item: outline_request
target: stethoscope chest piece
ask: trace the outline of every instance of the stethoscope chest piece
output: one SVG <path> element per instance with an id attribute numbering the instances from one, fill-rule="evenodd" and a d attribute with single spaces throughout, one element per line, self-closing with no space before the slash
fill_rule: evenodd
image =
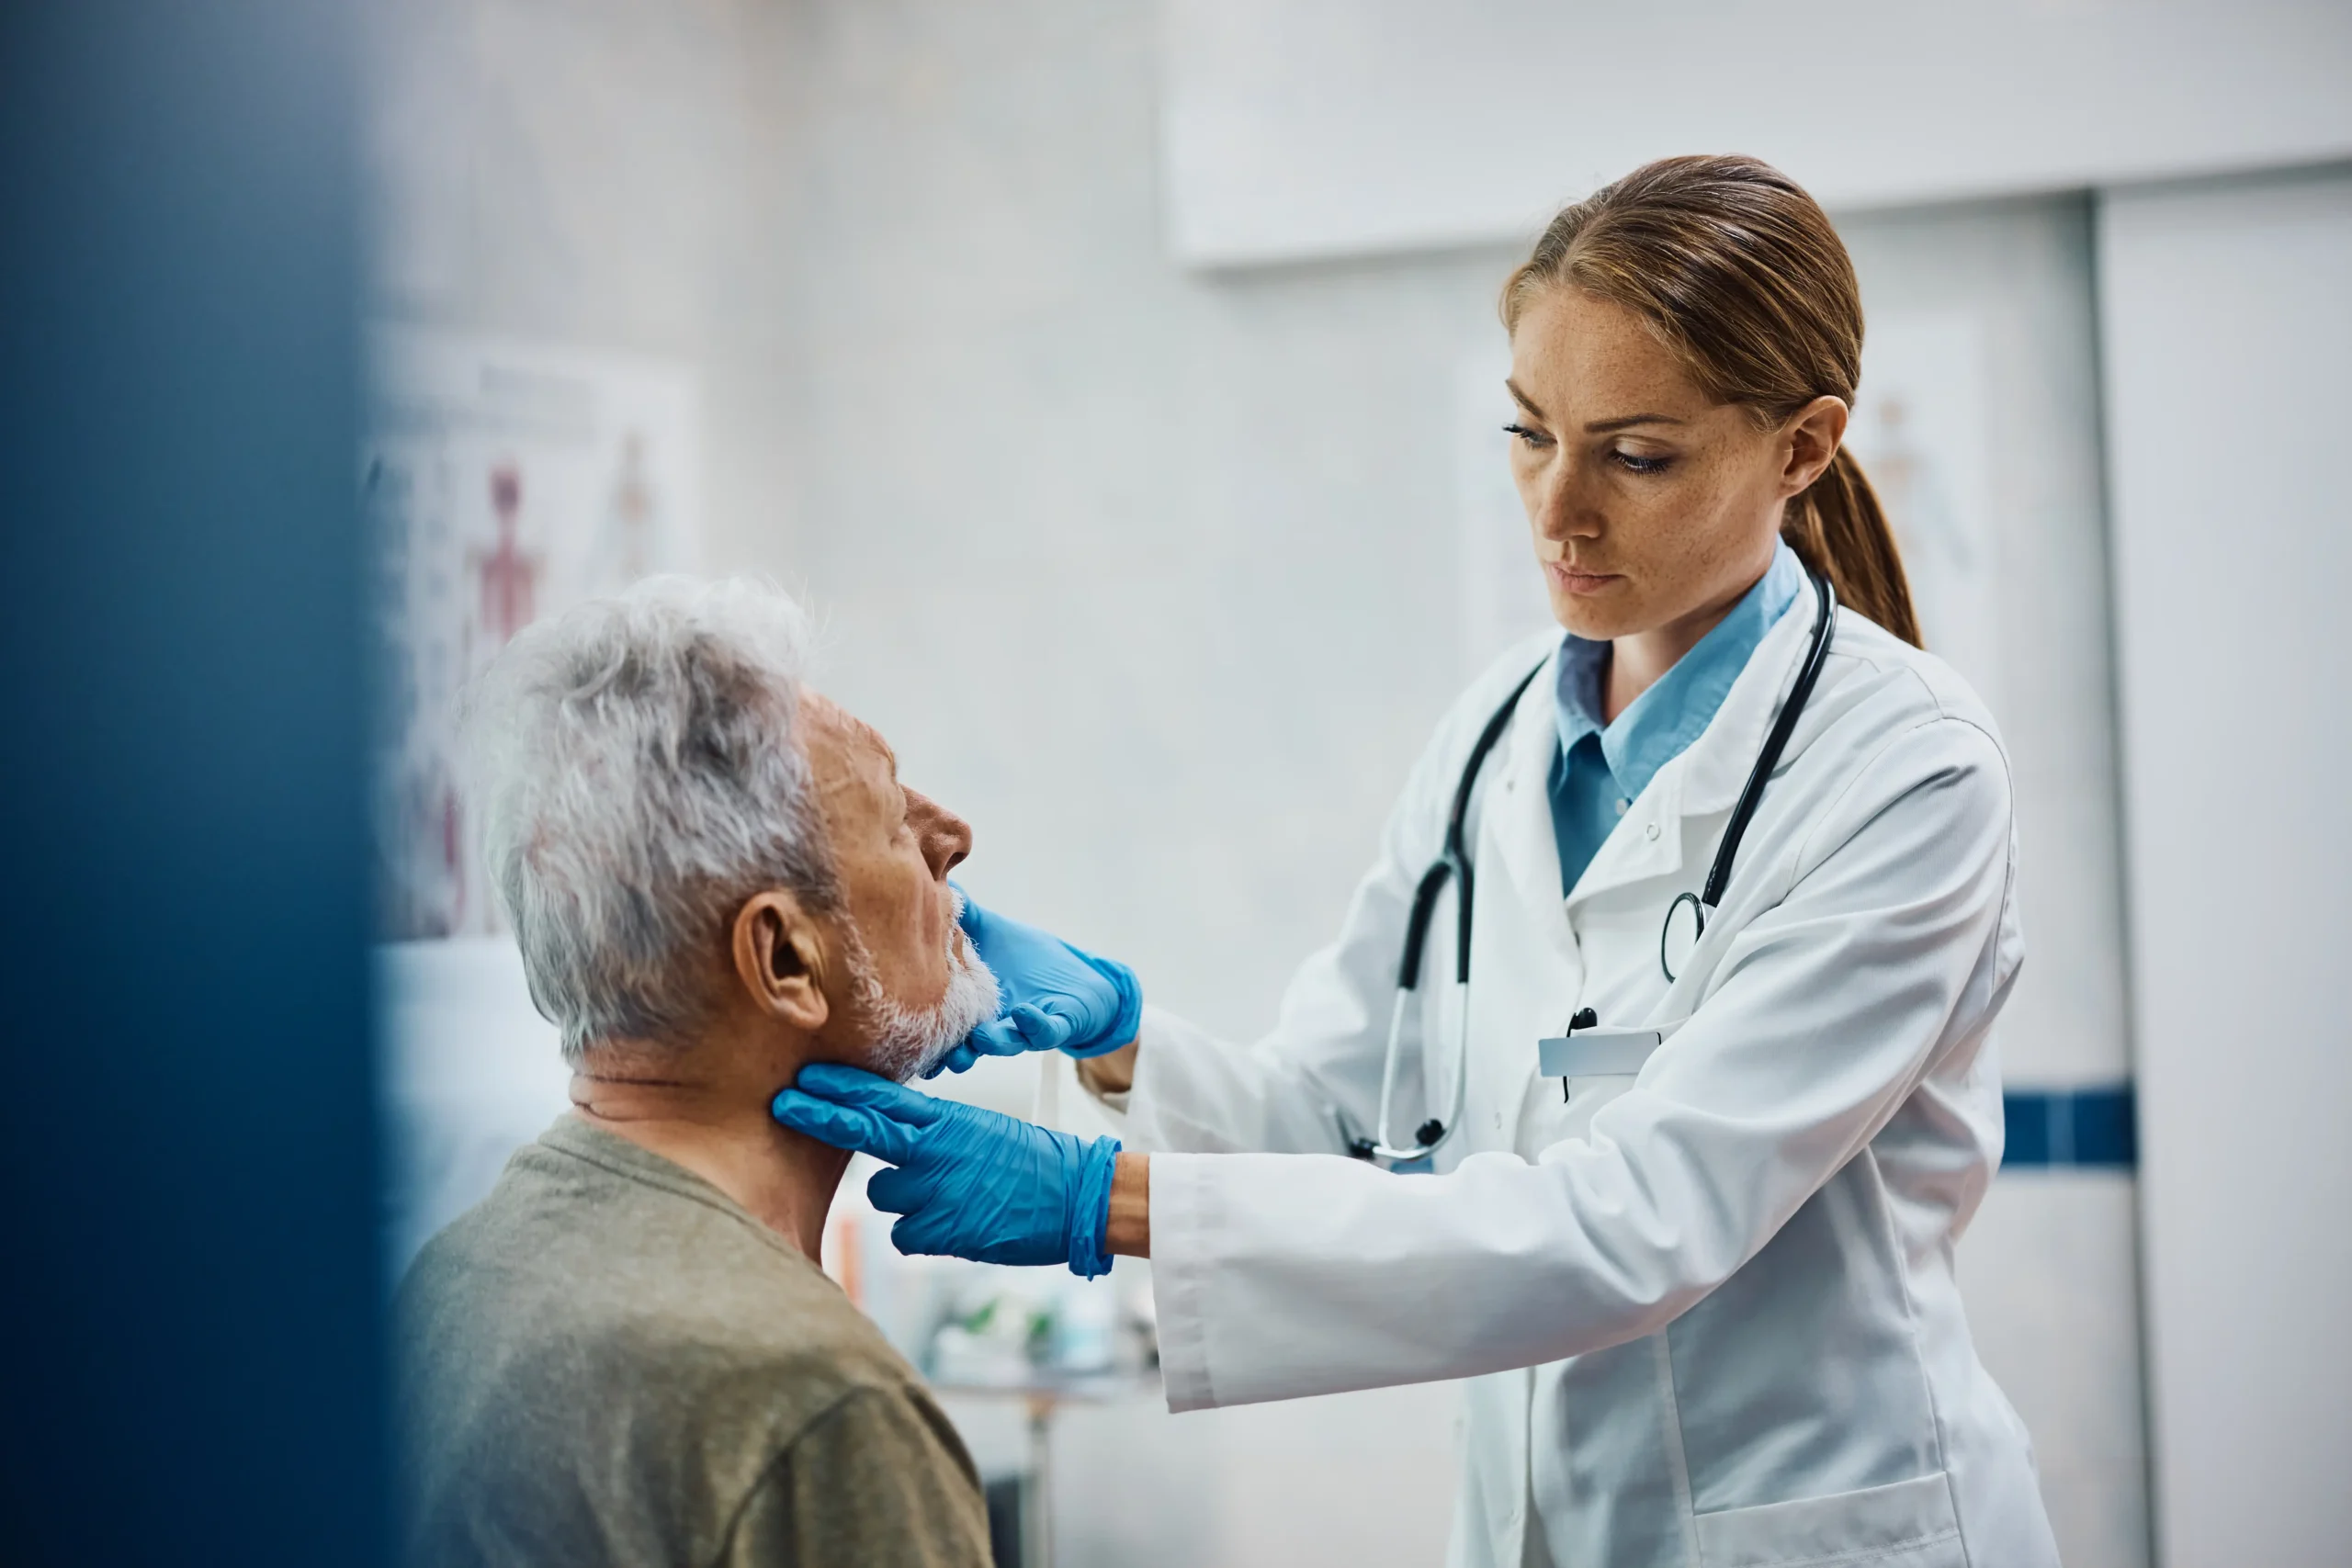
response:
<path id="1" fill-rule="evenodd" d="M 1668 983 L 1673 984 L 1705 931 L 1705 909 L 1698 893 L 1685 890 L 1671 902 L 1660 931 L 1659 955 L 1661 968 Z"/>

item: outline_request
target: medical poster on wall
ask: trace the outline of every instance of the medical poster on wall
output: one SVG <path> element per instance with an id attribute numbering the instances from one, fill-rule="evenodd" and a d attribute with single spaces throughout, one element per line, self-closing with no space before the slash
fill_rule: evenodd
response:
<path id="1" fill-rule="evenodd" d="M 1983 324 L 1970 315 L 1925 313 L 1872 317 L 1865 341 L 1862 380 L 1848 439 L 1884 506 L 1896 535 L 1927 646 L 1957 670 L 1999 714 L 1998 567 L 1990 509 Z"/>
<path id="2" fill-rule="evenodd" d="M 372 804 L 378 859 L 378 938 L 401 942 L 496 931 L 500 916 L 469 856 L 469 827 L 454 755 L 458 695 L 509 640 L 533 620 L 659 571 L 694 570 L 699 552 L 697 403 L 691 375 L 668 362 L 390 327 L 370 333 L 370 416 L 360 476 L 372 550 L 371 614 L 376 641 L 376 750 Z"/>

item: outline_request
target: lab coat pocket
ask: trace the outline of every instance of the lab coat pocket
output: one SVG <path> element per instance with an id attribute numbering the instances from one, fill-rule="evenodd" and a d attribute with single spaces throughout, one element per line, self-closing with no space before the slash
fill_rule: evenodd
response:
<path id="1" fill-rule="evenodd" d="M 1566 1140 L 1588 1138 L 1593 1118 L 1602 1107 L 1635 1088 L 1640 1071 L 1661 1043 L 1681 1026 L 1679 1021 L 1648 1029 L 1595 1029 L 1539 1042 L 1539 1073 L 1561 1079 L 1561 1094 L 1539 1094 L 1534 1103 L 1544 1108 L 1532 1129 L 1532 1147 L 1542 1150 Z"/>
<path id="2" fill-rule="evenodd" d="M 1695 1523 L 1702 1568 L 1966 1568 L 1967 1558 L 1946 1472 L 1940 1471 L 1905 1481 L 1838 1494 L 1697 1515 Z"/>
<path id="3" fill-rule="evenodd" d="M 1557 1108 L 1539 1146 L 1546 1147 L 1565 1140 L 1589 1138 L 1593 1117 L 1601 1108 L 1631 1089 L 1637 1083 L 1634 1074 L 1600 1075 L 1566 1078 Z"/>

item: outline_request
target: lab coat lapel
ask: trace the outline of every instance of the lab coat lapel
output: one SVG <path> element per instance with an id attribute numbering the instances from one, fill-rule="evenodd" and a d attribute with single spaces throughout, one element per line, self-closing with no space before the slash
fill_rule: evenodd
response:
<path id="1" fill-rule="evenodd" d="M 1476 845 L 1479 877 L 1473 961 L 1471 1108 L 1484 1146 L 1507 1147 L 1535 1060 L 1536 1040 L 1563 1027 L 1583 971 L 1564 904 L 1546 784 L 1558 741 L 1552 701 L 1557 654 L 1521 696 L 1512 724 L 1492 761 L 1496 773 L 1482 794 L 1482 811 Z"/>
<path id="2" fill-rule="evenodd" d="M 1802 594 L 1766 633 L 1708 726 L 1686 750 L 1660 769 L 1604 842 L 1566 901 L 1568 910 L 1605 892 L 1652 878 L 1671 876 L 1683 870 L 1684 819 L 1728 812 L 1735 804 L 1809 642 L 1815 602 L 1810 592 Z"/>
<path id="3" fill-rule="evenodd" d="M 1729 691 L 1713 721 L 1683 754 L 1685 768 L 1680 811 L 1687 817 L 1728 812 L 1736 804 L 1787 692 L 1792 688 L 1808 647 L 1817 606 L 1809 584 L 1769 629 Z"/>
<path id="4" fill-rule="evenodd" d="M 1509 882 L 1521 919 L 1547 935 L 1565 953 L 1570 940 L 1562 912 L 1563 891 L 1548 795 L 1549 772 L 1559 743 L 1552 700 L 1559 660 L 1556 651 L 1519 699 L 1510 728 L 1498 750 L 1494 777 L 1482 794 L 1479 852 L 1480 874 Z"/>
<path id="5" fill-rule="evenodd" d="M 1605 840 L 1566 902 L 1568 909 L 1609 889 L 1654 877 L 1671 874 L 1680 868 L 1682 834 L 1679 831 L 1686 762 L 1690 753 L 1687 750 L 1661 768 Z"/>

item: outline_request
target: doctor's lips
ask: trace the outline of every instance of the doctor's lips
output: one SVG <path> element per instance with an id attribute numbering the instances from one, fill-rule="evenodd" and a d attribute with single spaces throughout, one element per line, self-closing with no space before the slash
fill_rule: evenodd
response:
<path id="1" fill-rule="evenodd" d="M 1554 584 L 1572 593 L 1590 593 L 1599 592 L 1622 580 L 1622 574 L 1595 572 L 1559 562 L 1545 562 L 1545 571 Z"/>

